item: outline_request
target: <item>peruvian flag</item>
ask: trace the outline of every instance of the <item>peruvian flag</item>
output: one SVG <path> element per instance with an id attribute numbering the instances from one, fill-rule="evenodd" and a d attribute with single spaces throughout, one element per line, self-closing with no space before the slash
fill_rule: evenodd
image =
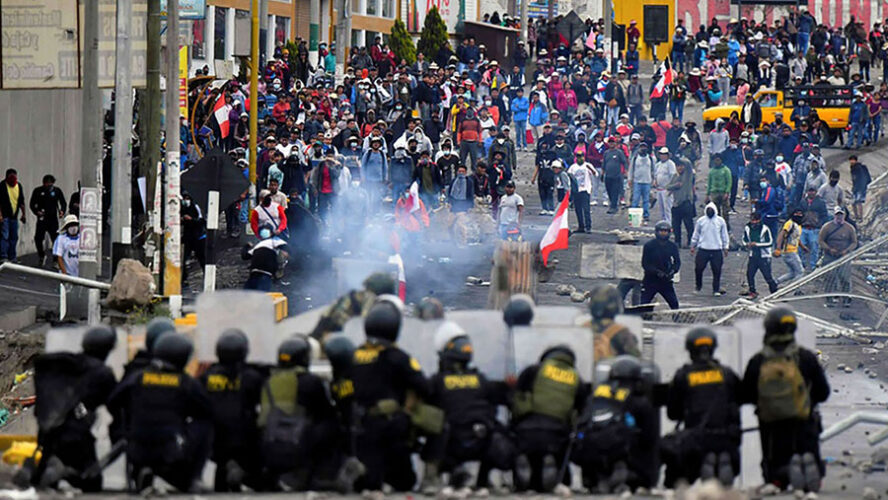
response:
<path id="1" fill-rule="evenodd" d="M 651 92 L 651 98 L 658 98 L 663 96 L 665 92 L 666 86 L 672 84 L 673 80 L 673 74 L 668 56 L 664 61 L 660 68 L 661 77 Z"/>
<path id="2" fill-rule="evenodd" d="M 553 220 L 542 239 L 540 244 L 541 254 L 543 259 L 544 265 L 548 265 L 548 256 L 553 250 L 568 249 L 569 225 L 568 215 L 569 201 L 569 196 L 565 196 L 558 208 Z"/>
<path id="3" fill-rule="evenodd" d="M 231 106 L 226 104 L 224 93 L 220 95 L 213 108 L 213 114 L 218 124 L 221 138 L 226 138 L 229 134 L 229 113 L 231 110 Z"/>
<path id="4" fill-rule="evenodd" d="M 400 256 L 401 248 L 400 238 L 396 232 L 392 231 L 389 236 L 390 244 L 394 252 L 395 253 L 388 258 L 388 263 L 396 266 L 398 271 L 398 296 L 402 301 L 406 300 L 406 279 L 405 268 L 401 254 Z"/>
<path id="5" fill-rule="evenodd" d="M 420 210 L 420 199 L 418 189 L 418 182 L 414 181 L 411 185 L 409 191 L 409 195 L 408 202 L 410 206 L 409 212 L 412 213 Z"/>

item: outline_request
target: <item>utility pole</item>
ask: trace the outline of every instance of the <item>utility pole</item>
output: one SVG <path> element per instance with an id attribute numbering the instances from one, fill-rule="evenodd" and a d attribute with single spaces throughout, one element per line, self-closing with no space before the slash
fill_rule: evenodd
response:
<path id="1" fill-rule="evenodd" d="M 605 24 L 605 30 L 604 51 L 609 70 L 612 73 L 616 71 L 613 54 L 613 5 L 612 0 L 604 0 L 603 13 Z"/>
<path id="2" fill-rule="evenodd" d="M 520 40 L 525 42 L 525 47 L 529 50 L 527 46 L 528 20 L 528 0 L 519 0 L 520 10 L 520 24 L 521 28 L 520 35 Z"/>
<path id="3" fill-rule="evenodd" d="M 165 221 L 164 248 L 164 295 L 174 300 L 173 296 L 181 297 L 181 267 L 180 172 L 179 123 L 179 40 L 178 1 L 167 1 L 167 52 L 165 116 L 166 136 L 166 159 L 164 189 L 165 197 L 164 201 Z"/>
<path id="4" fill-rule="evenodd" d="M 251 0 L 251 41 L 250 64 L 250 103 L 258 103 L 258 82 L 259 60 L 259 0 Z M 258 114 L 254 105 L 251 104 L 251 109 L 249 115 L 249 178 L 251 186 L 251 201 L 256 193 L 257 171 L 257 154 Z"/>
<path id="5" fill-rule="evenodd" d="M 112 166 L 112 209 L 111 213 L 112 231 L 112 267 L 119 259 L 128 255 L 128 249 L 132 241 L 132 201 L 131 197 L 132 169 L 132 131 L 133 107 L 131 49 L 132 45 L 131 35 L 132 27 L 132 0 L 117 0 L 116 70 L 115 75 L 115 106 Z"/>
<path id="6" fill-rule="evenodd" d="M 336 42 L 336 49 L 335 54 L 337 62 L 337 72 L 339 72 L 338 66 L 341 65 L 344 69 L 347 56 L 347 50 L 351 43 L 351 25 L 352 21 L 351 4 L 351 0 L 336 0 L 337 7 Z"/>
<path id="7" fill-rule="evenodd" d="M 161 25 L 160 0 L 148 0 L 147 9 L 147 52 L 146 59 L 147 69 L 146 100 L 140 100 L 140 121 L 145 120 L 145 137 L 140 137 L 141 141 L 140 155 L 141 159 L 141 176 L 146 178 L 146 196 L 145 205 L 147 210 L 151 210 L 154 204 L 154 197 L 157 172 L 157 166 L 160 160 L 160 119 L 162 106 L 161 101 L 160 79 L 161 69 Z M 154 216 L 160 217 L 161 213 Z"/>
<path id="8" fill-rule="evenodd" d="M 319 46 L 319 29 L 321 17 L 321 13 L 320 0 L 309 0 L 309 23 L 309 60 L 316 68 L 319 63 L 318 59 L 319 53 L 318 44 Z"/>
<path id="9" fill-rule="evenodd" d="M 99 0 L 83 0 L 84 9 L 83 58 L 81 81 L 82 89 L 81 134 L 81 186 L 87 188 L 98 188 L 99 202 L 101 204 L 102 180 L 102 152 L 101 125 L 102 121 L 101 92 L 98 85 L 98 68 Z M 95 261 L 80 260 L 80 277 L 94 279 L 101 274 L 102 250 L 101 238 L 102 222 L 101 217 L 97 225 L 97 251 Z"/>
<path id="10" fill-rule="evenodd" d="M 260 0 L 259 13 L 259 42 L 260 60 L 263 61 L 270 59 L 272 54 L 267 54 L 266 51 L 268 36 L 268 0 Z"/>

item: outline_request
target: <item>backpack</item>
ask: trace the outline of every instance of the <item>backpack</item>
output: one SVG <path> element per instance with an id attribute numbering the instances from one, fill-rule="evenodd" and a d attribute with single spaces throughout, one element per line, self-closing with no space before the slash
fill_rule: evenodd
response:
<path id="1" fill-rule="evenodd" d="M 290 374 L 274 374 L 263 386 L 263 407 L 267 402 L 268 406 L 262 438 L 262 450 L 268 462 L 274 466 L 287 467 L 297 463 L 300 444 L 309 422 L 305 415 L 305 409 L 298 405 L 294 397 L 293 411 L 289 412 L 280 407 L 275 400 L 271 387 L 272 377 Z M 291 385 L 296 389 L 294 394 L 298 395 L 298 373 L 293 372 L 293 377 L 286 376 L 285 385 Z"/>
<path id="2" fill-rule="evenodd" d="M 575 461 L 586 466 L 610 464 L 628 457 L 636 430 L 634 417 L 626 411 L 626 404 L 630 396 L 629 390 L 615 385 L 604 384 L 597 387 L 578 423 L 580 441 L 573 457 Z"/>
<path id="3" fill-rule="evenodd" d="M 593 344 L 594 360 L 597 361 L 614 357 L 618 354 L 612 348 L 612 338 L 623 329 L 623 325 L 617 323 L 613 323 L 604 330 L 600 335 L 594 336 Z"/>
<path id="4" fill-rule="evenodd" d="M 778 353 L 769 347 L 765 347 L 762 352 L 764 359 L 759 372 L 757 410 L 759 421 L 767 423 L 781 420 L 794 419 L 805 420 L 809 418 L 811 411 L 811 407 L 809 391 L 798 365 L 798 348 L 793 348 L 787 352 Z"/>

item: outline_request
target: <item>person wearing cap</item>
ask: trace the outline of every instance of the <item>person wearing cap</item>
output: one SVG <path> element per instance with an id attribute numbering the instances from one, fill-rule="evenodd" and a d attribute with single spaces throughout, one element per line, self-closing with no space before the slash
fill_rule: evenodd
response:
<path id="1" fill-rule="evenodd" d="M 850 107 L 848 122 L 849 120 L 850 129 L 847 142 L 843 149 L 856 149 L 862 147 L 865 139 L 866 131 L 866 127 L 869 120 L 869 111 L 867 106 L 863 99 L 862 91 L 854 90 L 854 99 Z"/>
<path id="2" fill-rule="evenodd" d="M 836 205 L 832 212 L 834 219 L 824 224 L 820 230 L 818 238 L 818 245 L 823 254 L 819 265 L 826 266 L 835 261 L 840 259 L 857 248 L 858 242 L 856 229 L 845 220 L 846 214 L 843 207 Z M 824 292 L 828 294 L 832 292 L 851 293 L 851 262 L 847 262 L 835 270 L 826 281 Z M 849 297 L 842 297 L 842 307 L 848 307 L 851 301 Z M 831 297 L 827 299 L 828 305 L 837 303 L 837 298 Z"/>
<path id="3" fill-rule="evenodd" d="M 567 172 L 573 179 L 570 185 L 576 184 L 576 190 L 571 190 L 571 194 L 577 219 L 578 225 L 576 232 L 580 232 L 591 233 L 590 196 L 592 192 L 592 179 L 600 174 L 591 163 L 585 161 L 585 155 L 581 152 L 576 152 L 575 157 L 575 161 L 570 167 Z M 564 164 L 559 159 L 559 164 Z"/>
<path id="4" fill-rule="evenodd" d="M 658 221 L 665 221 L 672 225 L 672 211 L 674 199 L 673 191 L 669 189 L 676 181 L 678 174 L 675 164 L 671 158 L 669 150 L 664 146 L 657 151 L 657 160 L 654 165 L 653 186 L 656 196 L 657 204 L 660 208 L 661 214 Z"/>
<path id="5" fill-rule="evenodd" d="M 520 232 L 524 214 L 524 201 L 522 197 L 516 193 L 515 185 L 514 181 L 510 180 L 505 183 L 504 190 L 505 194 L 499 198 L 499 205 L 497 217 L 499 234 L 502 239 L 507 239 L 509 230 L 517 228 Z"/>
<path id="6" fill-rule="evenodd" d="M 63 219 L 59 234 L 53 245 L 52 253 L 56 260 L 60 273 L 71 276 L 79 277 L 79 251 L 80 245 L 79 236 L 79 222 L 76 215 L 70 214 Z"/>

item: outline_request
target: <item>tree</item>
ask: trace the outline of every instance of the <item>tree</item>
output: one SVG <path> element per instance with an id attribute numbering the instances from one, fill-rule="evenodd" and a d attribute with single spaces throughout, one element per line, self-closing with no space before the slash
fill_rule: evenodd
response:
<path id="1" fill-rule="evenodd" d="M 439 50 L 444 47 L 449 45 L 449 39 L 447 27 L 440 15 L 437 7 L 433 7 L 426 15 L 423 28 L 421 34 L 417 47 L 417 51 L 425 55 L 427 59 L 432 60 L 437 57 Z"/>
<path id="2" fill-rule="evenodd" d="M 393 24 L 389 40 L 390 47 L 397 59 L 396 63 L 400 64 L 401 59 L 405 60 L 408 64 L 413 64 L 416 60 L 416 48 L 412 38 L 408 32 L 405 23 L 400 19 L 396 19 Z"/>

